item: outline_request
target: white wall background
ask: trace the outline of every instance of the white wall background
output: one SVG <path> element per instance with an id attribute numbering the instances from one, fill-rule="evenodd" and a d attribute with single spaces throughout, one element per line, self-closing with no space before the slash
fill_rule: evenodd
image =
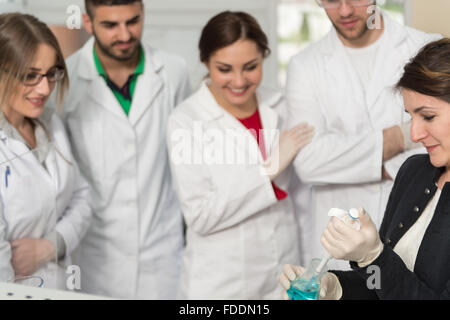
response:
<path id="1" fill-rule="evenodd" d="M 163 49 L 182 55 L 188 64 L 193 88 L 196 88 L 207 71 L 199 61 L 197 45 L 202 28 L 212 16 L 224 10 L 236 10 L 245 11 L 251 14 L 257 19 L 268 36 L 272 52 L 271 56 L 265 61 L 263 84 L 273 87 L 277 87 L 277 8 L 278 0 L 153 0 L 144 0 L 146 11 L 145 29 L 143 38 L 154 46 Z M 78 6 L 84 12 L 84 0 L 0 0 L 0 7 L 7 8 L 14 2 L 23 7 L 25 12 L 35 15 L 48 24 L 57 25 L 65 25 L 67 21 L 74 12 L 67 12 L 68 8 L 73 5 Z"/>

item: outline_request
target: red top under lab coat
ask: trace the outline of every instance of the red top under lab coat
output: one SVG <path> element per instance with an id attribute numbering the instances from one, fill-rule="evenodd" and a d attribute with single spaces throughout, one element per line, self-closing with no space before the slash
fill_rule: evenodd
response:
<path id="1" fill-rule="evenodd" d="M 266 160 L 266 152 L 262 128 L 262 125 L 258 109 L 254 114 L 247 118 L 241 119 L 237 118 L 247 129 L 251 130 L 252 135 L 257 139 L 258 145 L 262 154 L 263 159 Z M 272 181 L 272 185 L 277 199 L 282 200 L 288 196 L 287 192 L 286 192 L 278 187 Z M 255 136 L 255 132 L 256 134 L 258 136 Z"/>

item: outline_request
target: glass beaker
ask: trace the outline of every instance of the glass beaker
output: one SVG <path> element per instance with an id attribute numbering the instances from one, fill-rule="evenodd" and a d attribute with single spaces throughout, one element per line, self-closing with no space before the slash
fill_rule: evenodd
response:
<path id="1" fill-rule="evenodd" d="M 327 271 L 326 264 L 320 271 L 316 270 L 322 260 L 318 258 L 315 258 L 311 260 L 309 265 L 306 271 L 301 275 L 291 282 L 291 286 L 287 291 L 288 297 L 289 295 L 289 300 L 318 300 L 320 291 L 320 281 L 323 274 Z"/>

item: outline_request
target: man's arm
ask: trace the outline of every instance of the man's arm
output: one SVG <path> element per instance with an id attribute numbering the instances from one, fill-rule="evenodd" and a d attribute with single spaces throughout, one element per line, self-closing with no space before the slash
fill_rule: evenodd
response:
<path id="1" fill-rule="evenodd" d="M 306 183 L 317 184 L 347 184 L 372 182 L 381 180 L 383 156 L 383 130 L 369 130 L 363 133 L 355 135 L 348 135 L 338 132 L 328 131 L 326 125 L 326 116 L 320 108 L 315 85 L 309 76 L 313 72 L 301 55 L 296 58 L 292 59 L 289 65 L 287 78 L 286 95 L 289 110 L 288 127 L 304 121 L 315 128 L 316 135 L 310 145 L 301 150 L 294 162 L 294 167 L 301 180 Z"/>

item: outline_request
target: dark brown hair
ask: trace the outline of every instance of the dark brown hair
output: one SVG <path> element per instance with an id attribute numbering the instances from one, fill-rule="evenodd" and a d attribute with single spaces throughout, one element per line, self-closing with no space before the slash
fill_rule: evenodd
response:
<path id="1" fill-rule="evenodd" d="M 200 57 L 201 62 L 207 63 L 214 52 L 220 49 L 230 45 L 241 39 L 247 39 L 255 42 L 263 55 L 263 57 L 267 57 L 270 53 L 267 37 L 256 20 L 250 15 L 244 12 L 238 12 L 224 11 L 211 18 L 203 29 L 202 32 L 199 43 Z"/>
<path id="2" fill-rule="evenodd" d="M 419 52 L 404 68 L 404 73 L 396 86 L 397 89 L 405 89 L 417 92 L 424 95 L 435 97 L 450 103 L 450 38 L 446 38 L 432 42 L 423 47 Z"/>
<path id="3" fill-rule="evenodd" d="M 55 50 L 56 54 L 56 66 L 65 70 L 66 68 L 64 57 L 58 43 L 57 39 L 47 25 L 33 16 L 27 14 L 13 13 L 8 13 L 4 14 L 0 14 L 0 106 L 9 101 L 16 89 L 21 83 L 22 76 L 27 73 L 32 66 L 37 51 L 40 44 L 47 44 Z M 63 79 L 57 83 L 57 95 L 61 104 L 65 92 L 69 85 L 69 80 L 66 71 Z"/>
<path id="4" fill-rule="evenodd" d="M 131 4 L 135 2 L 142 2 L 142 0 L 85 0 L 85 8 L 87 13 L 91 19 L 93 18 L 94 8 L 95 7 L 103 5 L 108 6 L 122 5 L 126 5 Z"/>

